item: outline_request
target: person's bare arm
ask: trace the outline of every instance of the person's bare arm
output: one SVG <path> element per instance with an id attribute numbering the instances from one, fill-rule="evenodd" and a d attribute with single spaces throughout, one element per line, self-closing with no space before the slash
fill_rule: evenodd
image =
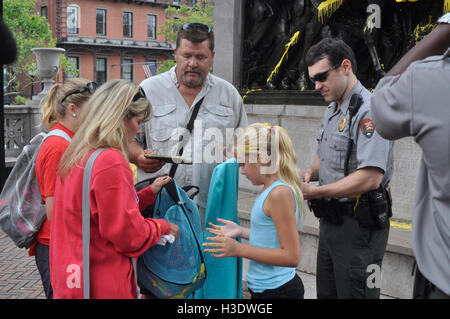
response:
<path id="1" fill-rule="evenodd" d="M 48 196 L 50 197 L 46 197 L 45 200 L 46 215 L 48 220 L 51 221 L 52 210 L 54 197 L 52 196 Z"/>
<path id="2" fill-rule="evenodd" d="M 264 213 L 273 219 L 276 228 L 280 245 L 280 248 L 263 248 L 241 243 L 229 237 L 225 236 L 208 237 L 207 240 L 210 241 L 203 244 L 206 247 L 210 247 L 204 251 L 212 253 L 212 256 L 218 258 L 238 256 L 256 261 L 265 264 L 270 265 L 290 267 L 296 267 L 300 261 L 301 253 L 300 242 L 297 227 L 295 213 L 295 200 L 292 191 L 286 186 L 282 187 L 278 187 L 271 192 L 265 202 L 264 207 Z"/>
<path id="3" fill-rule="evenodd" d="M 421 60 L 427 57 L 436 55 L 440 55 L 444 54 L 446 50 L 450 47 L 450 24 L 446 23 L 442 23 L 437 25 L 437 27 L 426 36 L 416 45 L 405 54 L 394 66 L 387 74 L 388 76 L 393 75 L 397 75 L 403 73 L 407 69 L 409 65 L 415 61 Z"/>

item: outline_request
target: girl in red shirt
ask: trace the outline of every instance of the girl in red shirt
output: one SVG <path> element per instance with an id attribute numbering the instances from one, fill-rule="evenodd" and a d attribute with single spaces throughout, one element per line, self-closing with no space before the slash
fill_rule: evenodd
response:
<path id="1" fill-rule="evenodd" d="M 140 130 L 140 124 L 150 118 L 152 109 L 141 88 L 125 80 L 112 80 L 102 85 L 94 94 L 88 103 L 86 112 L 81 117 L 72 141 L 61 159 L 59 175 L 57 179 L 52 217 L 51 232 L 50 259 L 51 281 L 55 298 L 83 298 L 82 227 L 82 190 L 84 167 L 88 158 L 96 148 L 108 148 L 97 157 L 93 166 L 89 194 L 91 208 L 90 221 L 90 298 L 136 298 L 137 290 L 132 260 L 157 243 L 162 235 L 170 234 L 177 236 L 179 227 L 161 219 L 143 218 L 139 211 L 155 201 L 157 192 L 169 181 L 168 177 L 158 178 L 153 184 L 137 193 L 134 188 L 132 172 L 128 163 L 128 145 Z"/>
<path id="2" fill-rule="evenodd" d="M 36 263 L 40 274 L 46 296 L 49 300 L 53 297 L 52 288 L 50 282 L 49 259 L 50 223 L 58 164 L 63 154 L 69 143 L 65 138 L 57 136 L 52 136 L 47 138 L 41 146 L 36 159 L 35 170 L 39 188 L 42 198 L 43 203 L 45 203 L 47 218 L 42 225 L 34 242 L 30 248 L 29 253 L 30 256 L 35 256 Z M 62 84 L 55 84 L 51 89 L 47 97 L 45 104 L 41 107 L 42 119 L 41 124 L 43 128 L 50 131 L 56 129 L 64 131 L 72 139 L 75 124 L 81 113 L 85 103 L 93 92 L 96 86 L 87 80 L 79 78 L 69 79 Z"/>

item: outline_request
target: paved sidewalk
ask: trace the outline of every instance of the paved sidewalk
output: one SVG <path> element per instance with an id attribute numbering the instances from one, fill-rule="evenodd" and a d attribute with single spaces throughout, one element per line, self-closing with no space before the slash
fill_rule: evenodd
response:
<path id="1" fill-rule="evenodd" d="M 36 266 L 34 257 L 28 257 L 28 249 L 21 249 L 15 246 L 13 242 L 4 232 L 0 230 L 0 299 L 45 299 L 45 295 L 38 270 Z"/>
<path id="2" fill-rule="evenodd" d="M 0 230 L 0 299 L 45 299 L 45 294 L 42 285 L 39 273 L 36 266 L 34 257 L 28 257 L 28 249 L 23 249 L 17 248 L 10 238 L 4 232 Z M 316 299 L 315 275 L 297 271 L 303 282 L 305 290 L 304 299 Z M 248 300 L 249 296 L 248 291 L 244 289 L 244 298 Z M 386 296 L 381 296 L 381 298 L 390 298 Z"/>
<path id="3" fill-rule="evenodd" d="M 28 249 L 23 249 L 17 248 L 10 238 L 4 232 L 0 230 L 0 299 L 45 299 L 45 295 L 43 289 L 39 273 L 36 266 L 34 257 L 28 257 Z M 305 287 L 305 299 L 316 299 L 315 284 L 315 276 L 303 272 L 299 272 Z M 249 292 L 244 290 L 244 298 L 249 298 Z"/>

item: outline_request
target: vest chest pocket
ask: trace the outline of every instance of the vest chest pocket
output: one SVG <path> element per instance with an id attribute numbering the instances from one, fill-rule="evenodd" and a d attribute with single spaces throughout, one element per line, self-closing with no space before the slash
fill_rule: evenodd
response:
<path id="1" fill-rule="evenodd" d="M 231 106 L 227 106 L 221 103 L 219 104 L 208 104 L 204 103 L 203 111 L 199 113 L 199 117 L 203 120 L 203 128 L 216 127 L 220 128 L 227 127 L 233 127 L 232 123 L 233 119 L 233 110 Z"/>
<path id="2" fill-rule="evenodd" d="M 176 116 L 176 104 L 166 104 L 164 105 L 159 105 L 154 107 L 154 116 L 151 120 L 150 127 L 150 133 L 151 147 L 154 152 L 158 154 L 166 155 L 170 155 L 170 145 L 175 144 L 176 142 L 175 138 L 176 137 L 172 138 L 177 132 L 176 128 L 178 123 Z M 174 139 L 172 142 L 170 138 Z"/>
<path id="3" fill-rule="evenodd" d="M 157 154 L 164 155 L 170 155 L 171 149 L 170 145 L 177 143 L 174 136 L 177 132 L 177 128 L 162 128 L 160 129 L 155 129 L 151 130 L 150 135 L 152 145 L 151 146 L 152 150 Z M 171 142 L 171 137 L 173 139 Z"/>

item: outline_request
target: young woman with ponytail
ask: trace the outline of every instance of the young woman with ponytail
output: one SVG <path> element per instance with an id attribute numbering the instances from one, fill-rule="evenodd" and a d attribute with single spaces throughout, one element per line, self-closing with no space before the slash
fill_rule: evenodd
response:
<path id="1" fill-rule="evenodd" d="M 237 138 L 235 146 L 235 154 L 241 169 L 241 174 L 245 175 L 254 185 L 263 185 L 263 189 L 256 199 L 251 212 L 250 230 L 227 220 L 217 219 L 223 225 L 217 225 L 210 223 L 211 228 L 206 229 L 216 236 L 207 238 L 210 242 L 204 244 L 207 248 L 204 252 L 210 252 L 217 258 L 238 256 L 250 259 L 246 278 L 252 299 L 279 298 L 288 299 L 303 299 L 304 289 L 302 281 L 296 273 L 296 267 L 300 261 L 301 251 L 297 225 L 300 219 L 299 212 L 303 210 L 303 200 L 300 175 L 297 167 L 295 153 L 291 140 L 284 128 L 277 126 L 271 126 L 265 123 L 257 123 L 249 126 Z M 248 245 L 234 240 L 238 237 L 250 240 Z"/>
<path id="2" fill-rule="evenodd" d="M 30 256 L 35 256 L 36 262 L 42 281 L 47 299 L 53 299 L 53 292 L 50 281 L 49 258 L 50 223 L 56 179 L 59 162 L 69 143 L 65 138 L 58 136 L 49 136 L 42 144 L 37 155 L 35 167 L 36 176 L 42 199 L 45 204 L 47 217 L 40 229 L 35 241 L 30 248 L 29 253 Z M 63 84 L 55 84 L 48 93 L 47 99 L 41 108 L 42 119 L 41 124 L 43 129 L 47 131 L 60 130 L 64 132 L 71 138 L 73 137 L 75 125 L 83 109 L 84 105 L 96 88 L 96 84 L 87 80 L 79 78 L 67 79 Z"/>

